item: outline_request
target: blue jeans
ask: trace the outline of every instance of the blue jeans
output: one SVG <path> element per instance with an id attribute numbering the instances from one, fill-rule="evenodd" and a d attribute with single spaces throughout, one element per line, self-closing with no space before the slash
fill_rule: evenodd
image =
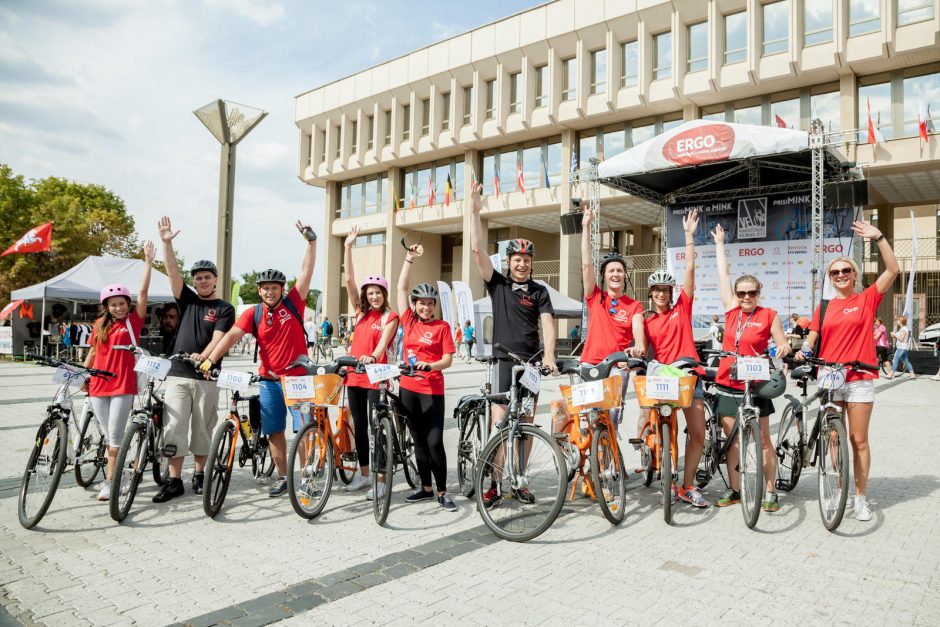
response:
<path id="1" fill-rule="evenodd" d="M 898 367 L 903 360 L 907 371 L 913 374 L 914 370 L 908 357 L 908 349 L 896 349 L 892 364 L 892 370 L 897 373 Z"/>
<path id="2" fill-rule="evenodd" d="M 262 434 L 266 436 L 286 431 L 286 420 L 288 409 L 285 403 L 280 382 L 263 380 L 258 383 L 261 409 Z M 291 408 L 290 412 L 293 419 L 293 428 L 295 433 L 299 430 L 302 424 L 302 416 L 298 409 Z"/>

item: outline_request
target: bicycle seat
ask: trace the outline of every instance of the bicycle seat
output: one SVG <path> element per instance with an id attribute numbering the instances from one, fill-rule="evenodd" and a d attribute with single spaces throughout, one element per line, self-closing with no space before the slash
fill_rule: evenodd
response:
<path id="1" fill-rule="evenodd" d="M 569 359 L 563 361 L 559 366 L 559 371 L 563 374 L 580 374 L 581 364 L 577 359 Z"/>
<path id="2" fill-rule="evenodd" d="M 812 366 L 807 365 L 803 365 L 794 368 L 790 371 L 790 375 L 793 380 L 802 381 L 813 377 L 812 369 L 813 370 Z"/>
<path id="3" fill-rule="evenodd" d="M 642 361 L 632 359 L 623 352 L 618 352 L 610 355 L 604 360 L 598 364 L 594 365 L 590 364 L 579 364 L 579 368 L 578 373 L 583 381 L 592 381 L 605 379 L 610 376 L 611 369 L 619 363 L 624 362 L 628 362 L 628 367 L 634 367 L 637 365 L 642 365 Z"/>

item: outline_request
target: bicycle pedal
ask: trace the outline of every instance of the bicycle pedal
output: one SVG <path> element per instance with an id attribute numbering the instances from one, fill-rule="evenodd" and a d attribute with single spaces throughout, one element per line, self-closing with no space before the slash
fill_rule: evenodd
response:
<path id="1" fill-rule="evenodd" d="M 344 462 L 357 462 L 358 458 L 355 452 L 350 452 L 348 453 L 341 453 L 341 460 Z"/>
<path id="2" fill-rule="evenodd" d="M 639 438 L 630 438 L 629 440 L 628 438 L 628 443 L 635 445 L 643 444 L 645 442 L 643 439 Z"/>

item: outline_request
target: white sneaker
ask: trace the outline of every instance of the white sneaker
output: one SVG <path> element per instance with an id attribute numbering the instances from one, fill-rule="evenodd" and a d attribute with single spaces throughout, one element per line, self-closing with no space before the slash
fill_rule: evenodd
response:
<path id="1" fill-rule="evenodd" d="M 356 474 L 354 478 L 344 489 L 348 492 L 353 492 L 361 490 L 369 487 L 370 483 L 370 479 L 360 474 Z"/>
<path id="2" fill-rule="evenodd" d="M 377 498 L 380 499 L 384 497 L 386 490 L 386 483 L 376 483 L 375 493 L 377 493 Z M 366 496 L 367 500 L 372 500 L 376 497 L 371 489 Z"/>
<path id="3" fill-rule="evenodd" d="M 854 506 L 855 516 L 858 521 L 870 521 L 872 517 L 872 513 L 867 501 L 866 495 L 857 495 L 856 497 Z"/>
<path id="4" fill-rule="evenodd" d="M 110 497 L 111 487 L 111 481 L 106 480 L 102 482 L 101 487 L 97 496 L 97 500 L 104 502 L 108 501 Z"/>

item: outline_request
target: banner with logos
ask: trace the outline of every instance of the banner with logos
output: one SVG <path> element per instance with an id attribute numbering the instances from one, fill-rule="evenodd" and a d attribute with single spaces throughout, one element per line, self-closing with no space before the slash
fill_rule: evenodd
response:
<path id="1" fill-rule="evenodd" d="M 13 355 L 13 326 L 7 326 L 5 327 L 0 327 L 0 354 L 6 354 Z"/>
<path id="2" fill-rule="evenodd" d="M 454 281 L 452 285 L 456 311 L 457 323 L 463 325 L 467 321 L 471 321 L 474 319 L 473 306 L 473 296 L 469 285 L 461 281 Z"/>
<path id="3" fill-rule="evenodd" d="M 454 330 L 454 318 L 453 299 L 450 287 L 447 283 L 438 280 L 437 285 L 439 293 L 442 319 L 448 323 L 451 327 L 452 334 Z"/>
<path id="4" fill-rule="evenodd" d="M 756 276 L 763 284 L 760 305 L 775 309 L 784 321 L 792 314 L 811 317 L 812 300 L 811 197 L 809 193 L 743 197 L 704 203 L 687 203 L 669 207 L 667 211 L 667 240 L 669 265 L 680 285 L 686 266 L 682 218 L 693 208 L 700 213 L 699 226 L 695 236 L 696 266 L 696 285 L 693 309 L 693 326 L 709 326 L 712 315 L 724 316 L 720 295 L 714 245 L 711 231 L 720 223 L 726 232 L 725 243 L 732 281 L 743 273 Z M 828 209 L 824 215 L 824 260 L 851 254 L 853 209 Z"/>

